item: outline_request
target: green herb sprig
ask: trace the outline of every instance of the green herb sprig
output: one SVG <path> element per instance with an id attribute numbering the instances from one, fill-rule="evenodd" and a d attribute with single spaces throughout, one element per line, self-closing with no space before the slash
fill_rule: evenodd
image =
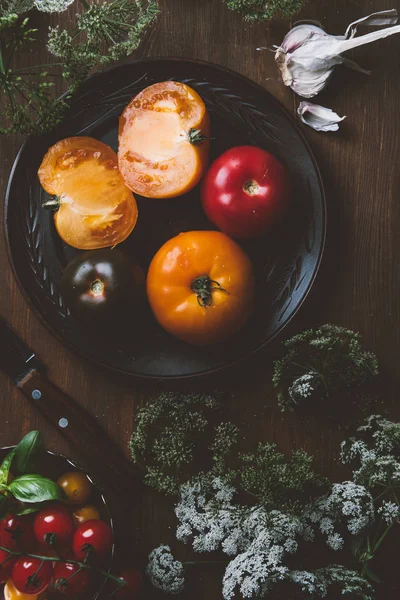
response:
<path id="1" fill-rule="evenodd" d="M 41 475 L 29 473 L 33 458 L 44 450 L 43 439 L 39 431 L 30 431 L 20 442 L 5 458 L 0 467 L 0 519 L 4 518 L 10 511 L 17 515 L 27 514 L 39 510 L 41 503 L 53 500 L 65 500 L 65 495 L 57 483 Z M 12 467 L 14 475 L 19 475 L 10 481 L 10 471 Z"/>
<path id="2" fill-rule="evenodd" d="M 247 21 L 261 21 L 271 19 L 279 15 L 286 17 L 290 17 L 297 13 L 304 5 L 306 0 L 225 0 L 225 1 L 229 9 L 239 12 Z"/>
<path id="3" fill-rule="evenodd" d="M 378 362 L 376 356 L 362 348 L 360 334 L 332 324 L 326 324 L 317 329 L 303 331 L 285 342 L 286 353 L 282 359 L 275 362 L 274 369 L 273 383 L 278 390 L 278 402 L 283 410 L 291 410 L 308 402 L 325 401 L 336 392 L 352 390 L 356 387 L 366 383 L 373 377 L 378 374 Z"/>
<path id="4" fill-rule="evenodd" d="M 49 30 L 47 45 L 49 56 L 48 63 L 25 68 L 11 68 L 22 52 L 36 42 L 36 29 L 30 28 L 28 18 L 18 16 L 33 8 L 48 12 L 59 12 L 67 8 L 71 0 L 39 0 L 28 2 L 14 0 L 4 4 L 0 3 L 0 106 L 3 114 L 0 120 L 0 133 L 37 133 L 50 130 L 60 123 L 69 105 L 69 100 L 92 70 L 97 67 L 104 67 L 123 56 L 128 56 L 138 47 L 146 31 L 158 13 L 158 0 L 113 0 L 90 4 L 85 0 L 79 0 L 83 11 L 77 15 L 75 25 L 70 31 L 56 27 Z M 68 85 L 68 93 L 62 100 L 54 97 L 55 80 L 61 77 Z"/>

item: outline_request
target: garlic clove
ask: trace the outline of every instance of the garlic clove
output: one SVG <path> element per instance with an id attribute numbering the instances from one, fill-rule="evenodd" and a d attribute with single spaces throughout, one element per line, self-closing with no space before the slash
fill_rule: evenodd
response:
<path id="1" fill-rule="evenodd" d="M 330 109 L 310 102 L 302 101 L 299 106 L 297 111 L 302 122 L 317 131 L 329 132 L 330 131 L 337 131 L 339 128 L 339 123 L 347 117 L 341 117 L 336 113 Z"/>

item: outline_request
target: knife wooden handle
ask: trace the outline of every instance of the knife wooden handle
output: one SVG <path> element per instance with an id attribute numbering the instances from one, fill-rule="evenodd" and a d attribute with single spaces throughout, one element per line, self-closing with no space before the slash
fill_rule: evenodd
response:
<path id="1" fill-rule="evenodd" d="M 35 407 L 66 439 L 78 452 L 81 457 L 85 467 L 107 496 L 114 491 L 120 505 L 131 503 L 137 493 L 139 485 L 139 470 L 127 458 L 94 418 L 38 371 L 32 370 L 17 384 L 20 389 Z"/>

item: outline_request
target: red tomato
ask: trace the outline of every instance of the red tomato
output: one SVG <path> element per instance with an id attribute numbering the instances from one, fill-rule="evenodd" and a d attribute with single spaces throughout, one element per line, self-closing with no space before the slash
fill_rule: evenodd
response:
<path id="1" fill-rule="evenodd" d="M 143 577 L 141 573 L 138 569 L 123 569 L 118 575 L 119 578 L 125 581 L 125 585 L 113 596 L 119 600 L 136 600 L 140 595 L 142 590 L 143 584 Z"/>
<path id="2" fill-rule="evenodd" d="M 12 581 L 17 590 L 26 594 L 39 594 L 47 589 L 52 577 L 52 567 L 51 562 L 44 562 L 37 558 L 27 557 L 20 557 L 15 561 L 12 571 Z"/>
<path id="3" fill-rule="evenodd" d="M 17 516 L 10 514 L 0 522 L 0 545 L 14 551 L 18 551 L 21 549 L 25 552 L 32 550 L 35 545 L 35 537 L 33 531 L 32 519 L 28 516 Z"/>
<path id="4" fill-rule="evenodd" d="M 66 543 L 71 540 L 74 528 L 72 516 L 66 507 L 60 504 L 53 504 L 39 511 L 35 517 L 34 524 L 34 532 L 37 539 L 40 543 L 44 542 L 50 545 L 58 545 Z"/>
<path id="5" fill-rule="evenodd" d="M 87 590 L 90 585 L 91 581 L 90 573 L 88 569 L 80 569 L 77 565 L 66 562 L 58 562 L 54 564 L 53 573 L 53 583 L 55 590 L 67 596 L 75 598 Z"/>
<path id="6" fill-rule="evenodd" d="M 103 521 L 99 520 L 91 520 L 82 524 L 76 529 L 73 540 L 73 552 L 78 561 L 84 561 L 87 555 L 91 560 L 96 559 L 101 562 L 106 558 L 113 544 L 113 534 L 110 526 Z"/>
<path id="7" fill-rule="evenodd" d="M 9 578 L 11 574 L 12 568 L 16 558 L 5 551 L 0 549 L 0 583 L 5 583 Z"/>
<path id="8" fill-rule="evenodd" d="M 287 209 L 291 192 L 291 184 L 289 176 L 283 165 L 271 154 L 263 149 L 251 146 L 233 147 L 214 161 L 205 177 L 202 187 L 202 199 L 203 207 L 210 221 L 229 236 L 242 239 L 260 236 L 267 231 L 282 218 Z"/>

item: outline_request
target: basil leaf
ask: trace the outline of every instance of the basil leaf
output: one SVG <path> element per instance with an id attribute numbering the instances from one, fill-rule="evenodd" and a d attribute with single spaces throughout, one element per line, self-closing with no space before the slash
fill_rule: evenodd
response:
<path id="1" fill-rule="evenodd" d="M 21 502 L 32 503 L 42 502 L 50 500 L 62 500 L 64 497 L 61 489 L 55 482 L 40 475 L 32 474 L 26 474 L 14 479 L 9 485 L 9 489 L 15 498 Z"/>
<path id="2" fill-rule="evenodd" d="M 0 520 L 4 519 L 7 515 L 9 511 L 9 501 L 7 497 L 3 494 L 0 494 Z"/>
<path id="3" fill-rule="evenodd" d="M 39 452 L 44 451 L 44 445 L 43 438 L 40 432 L 35 430 L 28 433 L 20 442 L 15 449 L 15 467 L 17 473 L 29 473 L 31 460 Z"/>
<path id="4" fill-rule="evenodd" d="M 20 516 L 31 514 L 36 512 L 42 509 L 43 505 L 39 503 L 35 504 L 33 503 L 27 506 L 22 506 L 18 509 L 19 508 L 14 508 L 13 510 L 13 514 Z"/>
<path id="5" fill-rule="evenodd" d="M 0 483 L 2 484 L 6 484 L 8 483 L 8 479 L 10 467 L 14 457 L 16 451 L 15 447 L 5 458 L 2 463 L 0 469 Z"/>

